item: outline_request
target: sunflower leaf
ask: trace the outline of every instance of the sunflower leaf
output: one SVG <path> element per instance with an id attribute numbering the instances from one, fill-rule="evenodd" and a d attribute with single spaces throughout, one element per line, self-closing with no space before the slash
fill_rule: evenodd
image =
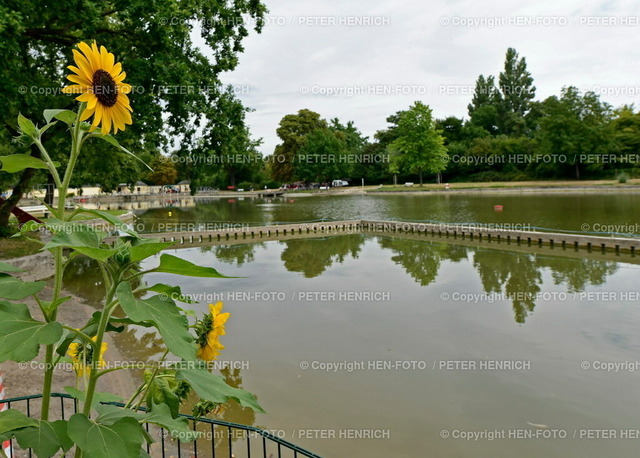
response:
<path id="1" fill-rule="evenodd" d="M 38 425 L 36 426 L 25 428 L 15 432 L 15 436 L 18 443 L 24 450 L 30 448 L 35 452 L 36 456 L 47 458 L 54 456 L 61 447 L 65 453 L 73 446 L 73 443 L 67 434 L 67 422 L 63 420 L 59 420 L 54 422 L 41 421 L 37 421 Z"/>
<path id="2" fill-rule="evenodd" d="M 11 300 L 20 300 L 37 293 L 45 287 L 46 282 L 42 281 L 32 282 L 25 282 L 19 279 L 4 273 L 0 273 L 0 298 L 5 298 Z"/>
<path id="3" fill-rule="evenodd" d="M 135 297 L 128 282 L 121 282 L 116 289 L 116 296 L 122 308 L 129 318 L 135 322 L 152 322 L 163 338 L 168 349 L 175 355 L 189 361 L 195 360 L 196 354 L 196 347 L 193 337 L 189 331 L 189 325 L 185 316 L 181 314 L 180 310 L 172 299 L 158 295 L 142 300 Z"/>
<path id="4" fill-rule="evenodd" d="M 58 121 L 55 121 L 51 122 L 42 127 L 39 131 L 39 135 L 42 136 L 48 129 L 58 123 L 56 122 Z"/>
<path id="5" fill-rule="evenodd" d="M 154 171 L 149 165 L 133 153 L 121 145 L 114 137 L 110 135 L 96 134 L 91 135 L 95 137 L 103 140 L 118 148 L 125 153 L 133 157 L 139 161 L 147 167 L 150 171 Z"/>
<path id="6" fill-rule="evenodd" d="M 19 114 L 17 120 L 21 133 L 29 137 L 34 138 L 38 137 L 38 130 L 32 121 L 25 117 L 20 113 Z"/>
<path id="7" fill-rule="evenodd" d="M 243 389 L 231 387 L 227 384 L 222 376 L 214 375 L 205 368 L 201 368 L 194 368 L 178 369 L 176 372 L 176 379 L 188 382 L 191 387 L 202 399 L 216 403 L 224 403 L 231 399 L 237 400 L 241 406 L 250 408 L 257 412 L 266 413 L 259 404 L 255 396 L 251 393 Z"/>
<path id="8" fill-rule="evenodd" d="M 48 169 L 47 163 L 39 159 L 28 154 L 14 154 L 6 156 L 0 156 L 1 170 L 5 172 L 12 173 L 18 172 L 28 168 L 35 169 Z M 52 162 L 55 167 L 60 166 L 60 162 Z"/>
<path id="9" fill-rule="evenodd" d="M 24 270 L 7 263 L 3 262 L 0 261 L 0 272 L 24 272 Z"/>
<path id="10" fill-rule="evenodd" d="M 63 327 L 57 322 L 51 322 L 47 323 L 34 320 L 25 304 L 16 304 L 0 301 L 0 361 L 10 360 L 20 362 L 28 361 L 34 359 L 39 353 L 40 345 L 56 343 L 62 335 Z"/>
<path id="11" fill-rule="evenodd" d="M 134 418 L 129 417 L 121 419 L 111 425 L 104 425 L 96 421 L 89 419 L 86 415 L 78 413 L 70 418 L 68 426 L 68 435 L 83 453 L 84 458 L 134 457 L 139 457 L 144 439 L 143 430 L 139 422 Z"/>
<path id="12" fill-rule="evenodd" d="M 148 272 L 160 272 L 195 277 L 220 278 L 233 278 L 222 275 L 213 268 L 200 266 L 194 264 L 188 261 L 172 255 L 166 254 L 162 254 L 160 258 L 160 265 Z"/>
<path id="13" fill-rule="evenodd" d="M 155 240 L 145 239 L 133 240 L 129 250 L 130 254 L 130 262 L 137 262 L 159 253 L 161 251 L 174 245 L 174 242 L 162 242 Z"/>
<path id="14" fill-rule="evenodd" d="M 13 436 L 13 431 L 23 428 L 32 427 L 38 424 L 37 420 L 29 418 L 23 413 L 14 409 L 10 409 L 0 413 L 0 435 L 5 436 L 6 438 L 6 433 L 12 433 L 9 435 Z"/>
<path id="15" fill-rule="evenodd" d="M 70 110 L 60 109 L 46 109 L 43 113 L 45 119 L 47 123 L 50 123 L 53 118 L 57 119 L 66 123 L 67 125 L 72 126 L 75 121 L 77 116 L 74 112 Z"/>

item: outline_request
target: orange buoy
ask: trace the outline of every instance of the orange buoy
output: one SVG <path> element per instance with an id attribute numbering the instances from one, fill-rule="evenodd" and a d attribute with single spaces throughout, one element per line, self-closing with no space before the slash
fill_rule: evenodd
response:
<path id="1" fill-rule="evenodd" d="M 495 205 L 494 208 L 495 211 L 503 211 L 503 206 L 501 205 Z"/>

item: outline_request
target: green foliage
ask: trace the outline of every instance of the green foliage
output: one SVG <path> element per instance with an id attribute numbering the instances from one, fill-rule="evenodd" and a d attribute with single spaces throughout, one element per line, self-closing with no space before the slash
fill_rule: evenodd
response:
<path id="1" fill-rule="evenodd" d="M 203 399 L 212 402 L 221 404 L 226 403 L 229 399 L 233 399 L 238 402 L 241 406 L 250 408 L 257 412 L 266 413 L 256 400 L 255 396 L 243 389 L 231 387 L 225 382 L 224 378 L 213 374 L 204 368 L 185 368 L 176 370 L 176 379 L 186 381 L 195 392 Z"/>
<path id="2" fill-rule="evenodd" d="M 23 449 L 31 448 L 39 458 L 48 458 L 56 455 L 61 448 L 63 452 L 69 451 L 73 445 L 73 441 L 69 437 L 67 431 L 67 422 L 62 420 L 51 422 L 39 420 L 37 426 L 25 428 L 15 432 L 15 436 L 18 443 Z"/>
<path id="3" fill-rule="evenodd" d="M 219 278 L 229 278 L 222 275 L 212 268 L 206 267 L 198 266 L 186 260 L 167 254 L 162 254 L 160 258 L 160 264 L 161 265 L 147 272 L 161 272 L 196 277 Z"/>
<path id="4" fill-rule="evenodd" d="M 142 427 L 136 419 L 131 417 L 124 417 L 113 423 L 102 424 L 98 420 L 91 420 L 84 413 L 73 414 L 68 423 L 68 435 L 83 453 L 82 457 L 93 458 L 128 457 L 135 457 L 139 456 L 144 439 Z"/>
<path id="5" fill-rule="evenodd" d="M 1 165 L 0 170 L 10 173 L 15 173 L 28 168 L 35 169 L 47 169 L 48 167 L 44 161 L 26 154 L 15 154 L 8 156 L 0 156 L 0 163 Z M 57 167 L 61 164 L 57 163 Z"/>
<path id="6" fill-rule="evenodd" d="M 59 340 L 62 334 L 62 326 L 56 322 L 47 323 L 38 321 L 32 318 L 26 305 L 0 301 L 0 361 L 10 360 L 20 362 L 32 360 L 38 355 L 41 345 L 53 344 Z M 0 296 L 6 296 L 3 292 Z"/>
<path id="7" fill-rule="evenodd" d="M 159 156 L 154 158 L 150 165 L 152 170 L 147 177 L 154 185 L 170 185 L 175 184 L 178 173 L 175 163 L 169 158 L 163 156 Z"/>
<path id="8" fill-rule="evenodd" d="M 421 186 L 423 183 L 423 173 L 435 174 L 445 170 L 447 162 L 447 149 L 444 145 L 444 139 L 441 134 L 436 128 L 432 115 L 432 110 L 421 102 L 416 102 L 408 110 L 400 113 L 396 127 L 397 138 L 390 144 L 390 150 L 394 153 L 391 162 L 401 170 L 419 174 Z"/>
<path id="9" fill-rule="evenodd" d="M 128 282 L 123 282 L 116 288 L 116 296 L 123 310 L 131 320 L 137 323 L 150 322 L 157 328 L 167 347 L 173 354 L 189 361 L 195 360 L 195 348 L 193 336 L 189 333 L 189 327 L 186 317 L 180 313 L 180 310 L 172 299 L 161 295 L 157 295 L 145 300 L 137 299 L 133 294 L 131 286 Z"/>
<path id="10" fill-rule="evenodd" d="M 271 162 L 272 170 L 272 175 L 275 180 L 285 183 L 291 181 L 295 176 L 295 166 L 296 157 L 306 140 L 307 135 L 317 129 L 327 128 L 327 122 L 321 118 L 319 114 L 307 109 L 302 109 L 296 114 L 290 114 L 283 117 L 279 124 L 277 131 L 278 137 L 283 141 L 275 149 Z"/>

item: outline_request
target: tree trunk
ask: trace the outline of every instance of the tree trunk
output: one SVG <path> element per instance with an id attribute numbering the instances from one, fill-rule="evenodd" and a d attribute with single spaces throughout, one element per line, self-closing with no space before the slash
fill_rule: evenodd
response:
<path id="1" fill-rule="evenodd" d="M 579 181 L 580 177 L 580 173 L 579 164 L 580 166 L 579 162 L 576 162 L 575 170 L 576 172 L 576 177 Z"/>
<path id="2" fill-rule="evenodd" d="M 11 196 L 7 198 L 5 202 L 0 205 L 0 236 L 9 236 L 9 219 L 12 211 L 17 205 L 23 194 L 29 190 L 31 180 L 35 173 L 35 169 L 25 169 L 21 174 L 19 181 L 13 189 Z"/>
<path id="3" fill-rule="evenodd" d="M 423 174 L 421 170 L 419 173 L 420 188 L 421 187 L 423 186 Z"/>

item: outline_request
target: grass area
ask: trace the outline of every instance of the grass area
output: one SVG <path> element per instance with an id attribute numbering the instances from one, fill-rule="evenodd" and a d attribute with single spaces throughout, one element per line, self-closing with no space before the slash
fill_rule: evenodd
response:
<path id="1" fill-rule="evenodd" d="M 589 180 L 579 181 L 575 180 L 541 181 L 501 182 L 481 182 L 449 183 L 449 190 L 484 189 L 523 188 L 538 188 L 542 189 L 549 188 L 575 188 L 599 186 L 615 186 L 623 189 L 631 185 L 640 185 L 640 179 L 630 179 L 624 184 L 620 183 L 616 180 Z M 431 183 L 425 184 L 421 187 L 417 182 L 412 186 L 397 186 L 365 187 L 366 192 L 415 192 L 441 190 L 445 190 L 445 184 L 437 184 Z"/>
<path id="2" fill-rule="evenodd" d="M 7 259 L 19 257 L 34 254 L 39 251 L 42 245 L 36 242 L 27 240 L 23 240 L 15 238 L 0 238 L 0 259 Z M 32 234 L 31 238 L 38 238 L 38 234 Z"/>

